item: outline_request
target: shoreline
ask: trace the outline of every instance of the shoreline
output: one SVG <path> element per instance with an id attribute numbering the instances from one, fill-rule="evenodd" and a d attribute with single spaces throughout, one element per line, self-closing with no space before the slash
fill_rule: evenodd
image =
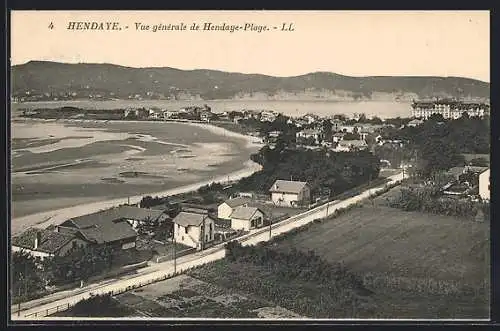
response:
<path id="1" fill-rule="evenodd" d="M 248 159 L 241 168 L 228 173 L 219 175 L 192 183 L 183 185 L 160 191 L 150 192 L 123 198 L 114 198 L 102 201 L 88 203 L 25 215 L 15 218 L 11 218 L 11 236 L 23 231 L 31 227 L 40 227 L 45 228 L 50 225 L 60 223 L 70 218 L 85 215 L 125 203 L 129 200 L 131 204 L 139 203 L 143 196 L 160 196 L 175 195 L 194 191 L 203 186 L 216 182 L 221 182 L 236 181 L 249 176 L 263 168 L 260 165 Z M 198 127 L 209 131 L 214 134 L 241 139 L 246 142 L 245 148 L 260 147 L 262 144 L 256 144 L 255 137 L 245 135 L 206 123 L 172 122 L 173 123 L 185 124 Z M 52 120 L 52 121 L 73 123 L 80 122 L 110 122 L 110 120 Z M 111 122 L 142 123 L 146 121 L 121 121 L 117 120 Z M 46 122 L 48 120 L 38 119 L 34 121 Z M 158 121 L 159 125 L 166 122 Z"/>

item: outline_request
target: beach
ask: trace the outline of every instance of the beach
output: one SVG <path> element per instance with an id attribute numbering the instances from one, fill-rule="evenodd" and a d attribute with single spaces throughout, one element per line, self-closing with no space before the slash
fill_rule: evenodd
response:
<path id="1" fill-rule="evenodd" d="M 51 224 L 56 224 L 70 218 L 86 214 L 127 202 L 136 203 L 145 195 L 156 196 L 173 195 L 188 192 L 213 182 L 226 182 L 240 179 L 260 170 L 260 166 L 250 161 L 248 157 L 260 147 L 255 138 L 203 123 L 174 123 L 175 127 L 182 131 L 190 131 L 186 127 L 196 128 L 193 140 L 185 144 L 166 141 L 162 144 L 154 135 L 144 138 L 136 139 L 131 142 L 148 147 L 132 146 L 118 154 L 122 159 L 116 158 L 117 163 L 125 157 L 136 167 L 140 163 L 145 175 L 137 178 L 128 178 L 126 170 L 120 173 L 123 177 L 114 179 L 122 182 L 108 182 L 92 183 L 84 182 L 95 174 L 104 175 L 111 167 L 104 168 L 97 164 L 87 164 L 89 160 L 79 160 L 65 161 L 60 164 L 43 165 L 38 177 L 18 171 L 13 167 L 12 185 L 14 189 L 16 182 L 29 181 L 36 182 L 24 185 L 26 192 L 13 194 L 12 208 L 18 212 L 12 214 L 11 229 L 12 234 L 18 233 L 31 226 L 45 227 Z M 165 158 L 171 158 L 175 155 L 177 170 L 170 176 L 162 176 L 148 173 L 148 164 L 152 164 L 152 168 L 160 166 L 164 172 L 171 173 L 176 169 L 169 168 Z M 45 154 L 58 155 L 65 151 L 77 152 L 68 148 L 57 150 L 42 145 L 33 148 L 42 148 L 42 153 L 29 155 L 33 158 L 40 158 Z M 122 121 L 128 126 L 145 126 L 144 122 Z M 151 144 L 157 148 L 165 148 L 166 153 L 159 149 L 147 156 Z M 198 144 L 196 137 L 208 138 L 214 141 Z M 99 141 L 91 144 L 116 143 L 111 137 L 107 142 Z M 30 185 L 36 189 L 37 197 L 29 193 Z M 107 163 L 112 159 L 107 152 L 102 157 Z M 193 156 L 179 154 L 173 151 L 197 154 Z M 64 122 L 80 125 L 78 121 L 72 120 Z M 106 124 L 120 126 L 120 121 Z M 187 163 L 192 169 L 182 169 Z M 81 184 L 83 190 L 73 189 Z M 90 162 L 95 162 L 99 159 L 98 155 Z M 163 158 L 160 164 L 156 158 Z M 141 158 L 140 152 L 147 155 Z M 102 192 L 105 187 L 108 193 Z M 67 170 L 70 175 L 65 177 Z M 69 179 L 72 183 L 64 181 Z M 82 139 L 90 139 L 83 136 Z"/>

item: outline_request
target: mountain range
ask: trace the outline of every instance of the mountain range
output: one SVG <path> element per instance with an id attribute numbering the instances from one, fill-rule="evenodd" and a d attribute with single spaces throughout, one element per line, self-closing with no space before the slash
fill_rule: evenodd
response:
<path id="1" fill-rule="evenodd" d="M 407 100 L 440 97 L 488 99 L 490 94 L 490 83 L 468 78 L 454 77 L 419 76 L 383 76 L 351 77 L 329 72 L 317 72 L 291 77 L 276 77 L 259 74 L 245 74 L 203 69 L 193 70 L 183 70 L 167 67 L 134 68 L 111 64 L 72 64 L 44 61 L 32 61 L 11 67 L 11 96 L 26 100 L 94 98 L 99 99 L 196 99 L 200 100 L 261 98 L 266 99 L 285 99 L 370 100 L 380 99 L 397 100 L 403 99 Z"/>

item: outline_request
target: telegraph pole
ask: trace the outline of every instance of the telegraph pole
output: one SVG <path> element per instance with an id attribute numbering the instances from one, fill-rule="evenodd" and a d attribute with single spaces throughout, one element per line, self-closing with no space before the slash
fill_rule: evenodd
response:
<path id="1" fill-rule="evenodd" d="M 269 237 L 271 240 L 272 236 L 272 232 L 271 234 L 272 229 L 271 224 L 272 226 L 272 220 L 270 217 L 269 222 Z"/>
<path id="2" fill-rule="evenodd" d="M 174 250 L 174 275 L 176 272 L 176 247 L 175 232 L 173 236 Z"/>

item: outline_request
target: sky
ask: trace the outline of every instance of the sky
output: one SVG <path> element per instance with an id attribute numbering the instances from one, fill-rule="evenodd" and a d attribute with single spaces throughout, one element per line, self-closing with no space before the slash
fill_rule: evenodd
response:
<path id="1" fill-rule="evenodd" d="M 490 11 L 244 11 L 11 11 L 11 65 L 21 64 L 33 60 L 42 60 L 73 63 L 110 63 L 134 67 L 170 67 L 182 69 L 210 69 L 246 73 L 257 73 L 275 76 L 294 76 L 317 71 L 326 71 L 351 76 L 460 76 L 490 82 Z M 68 30 L 68 24 L 72 22 L 117 22 L 122 31 Z M 270 31 L 202 31 L 204 23 L 235 25 L 269 26 Z M 186 31 L 152 31 L 154 25 L 186 24 Z M 293 24 L 294 31 L 280 31 L 283 24 Z M 149 30 L 136 30 L 136 23 L 150 26 Z M 199 31 L 189 30 L 193 22 L 201 26 Z"/>

